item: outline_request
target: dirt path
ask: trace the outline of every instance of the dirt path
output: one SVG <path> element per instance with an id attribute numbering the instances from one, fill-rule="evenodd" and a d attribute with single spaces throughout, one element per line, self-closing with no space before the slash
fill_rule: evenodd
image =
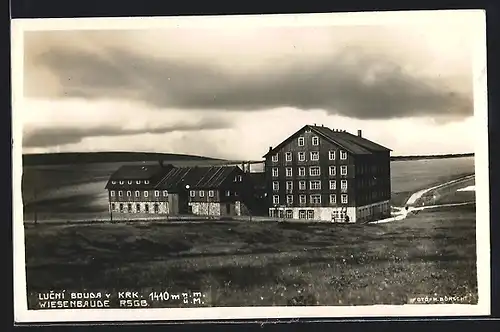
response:
<path id="1" fill-rule="evenodd" d="M 461 182 L 466 182 L 474 178 L 476 175 L 469 175 L 464 177 L 453 180 L 428 188 L 418 191 L 412 194 L 403 207 L 392 207 L 397 210 L 392 217 L 372 222 L 370 223 L 374 224 L 385 223 L 395 221 L 399 221 L 405 219 L 410 213 L 427 209 L 441 207 L 447 207 L 468 205 L 474 202 L 468 202 L 447 204 L 435 205 L 415 206 L 422 196 L 434 190 L 440 189 L 449 186 L 454 185 Z"/>

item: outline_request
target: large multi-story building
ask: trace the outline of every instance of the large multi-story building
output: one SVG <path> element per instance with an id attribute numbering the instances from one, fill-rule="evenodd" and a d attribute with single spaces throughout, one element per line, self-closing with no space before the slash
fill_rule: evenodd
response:
<path id="1" fill-rule="evenodd" d="M 270 147 L 268 152 L 264 157 L 268 199 L 270 216 L 289 219 L 325 220 L 339 222 L 367 222 L 390 214 L 389 202 L 391 194 L 390 171 L 390 149 L 366 139 L 360 130 L 356 136 L 344 130 L 335 130 L 324 126 L 306 125 L 275 147 Z"/>

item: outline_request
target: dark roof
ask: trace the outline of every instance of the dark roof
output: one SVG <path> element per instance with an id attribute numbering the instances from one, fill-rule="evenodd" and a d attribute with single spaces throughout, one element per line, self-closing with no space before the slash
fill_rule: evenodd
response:
<path id="1" fill-rule="evenodd" d="M 213 166 L 209 167 L 178 167 L 174 168 L 167 174 L 161 180 L 155 188 L 161 189 L 174 190 L 182 188 L 186 185 L 188 185 L 192 188 L 197 188 L 214 189 L 220 187 L 228 177 L 230 175 L 237 171 L 242 172 L 237 166 Z"/>
<path id="2" fill-rule="evenodd" d="M 365 138 L 354 135 L 345 131 L 336 131 L 324 126 L 316 126 L 306 125 L 293 134 L 274 148 L 264 155 L 264 158 L 268 156 L 283 147 L 290 139 L 294 138 L 305 129 L 308 128 L 319 136 L 339 146 L 349 152 L 355 154 L 371 154 L 375 152 L 388 152 L 392 150 L 369 140 Z"/>
<path id="3" fill-rule="evenodd" d="M 126 165 L 122 166 L 116 171 L 111 175 L 110 180 L 147 180 L 152 178 L 161 173 L 169 172 L 172 166 L 170 165 L 161 166 L 160 164 L 145 164 L 141 165 Z"/>
<path id="4" fill-rule="evenodd" d="M 119 188 L 124 190 L 129 189 L 145 189 L 154 187 L 166 174 L 172 170 L 173 166 L 169 164 L 163 166 L 159 164 L 123 165 L 111 175 L 107 183 L 106 188 L 111 189 Z M 141 183 L 137 185 L 136 181 L 141 181 Z M 122 184 L 118 183 L 121 181 L 125 182 Z M 150 182 L 145 183 L 146 180 Z"/>

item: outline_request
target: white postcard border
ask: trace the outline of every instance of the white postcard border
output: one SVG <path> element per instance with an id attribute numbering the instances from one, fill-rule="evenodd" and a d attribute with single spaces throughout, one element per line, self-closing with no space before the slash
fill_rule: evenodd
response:
<path id="1" fill-rule="evenodd" d="M 12 86 L 13 90 L 12 111 L 13 138 L 12 143 L 13 173 L 13 229 L 14 263 L 14 304 L 15 322 L 22 323 L 121 321 L 235 320 L 242 319 L 332 318 L 337 317 L 343 318 L 449 316 L 473 316 L 490 314 L 490 260 L 488 150 L 486 66 L 486 37 L 485 14 L 484 10 L 473 10 L 449 11 L 440 11 L 340 13 L 336 14 L 310 14 L 192 17 L 144 18 L 21 19 L 12 21 Z M 456 15 L 464 15 L 464 19 L 474 20 L 477 44 L 474 48 L 474 109 L 476 124 L 477 139 L 475 153 L 476 187 L 476 214 L 477 268 L 479 300 L 477 305 L 447 304 L 429 304 L 350 306 L 270 307 L 167 308 L 163 309 L 115 309 L 95 310 L 91 309 L 37 310 L 27 310 L 24 234 L 21 187 L 22 167 L 22 128 L 21 117 L 15 113 L 23 110 L 23 32 L 30 30 L 108 29 L 130 29 L 131 23 L 135 29 L 149 29 L 169 26 L 196 25 L 214 26 L 228 24 L 242 26 L 259 24 L 264 26 L 291 25 L 330 25 L 409 24 L 413 21 L 423 25 L 427 19 L 444 21 Z"/>

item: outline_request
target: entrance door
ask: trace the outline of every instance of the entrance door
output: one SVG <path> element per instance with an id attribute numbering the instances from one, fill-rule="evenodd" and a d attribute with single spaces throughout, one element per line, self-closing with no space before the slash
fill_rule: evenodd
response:
<path id="1" fill-rule="evenodd" d="M 230 204 L 226 204 L 226 214 L 229 215 L 230 215 L 231 211 L 231 207 Z"/>

